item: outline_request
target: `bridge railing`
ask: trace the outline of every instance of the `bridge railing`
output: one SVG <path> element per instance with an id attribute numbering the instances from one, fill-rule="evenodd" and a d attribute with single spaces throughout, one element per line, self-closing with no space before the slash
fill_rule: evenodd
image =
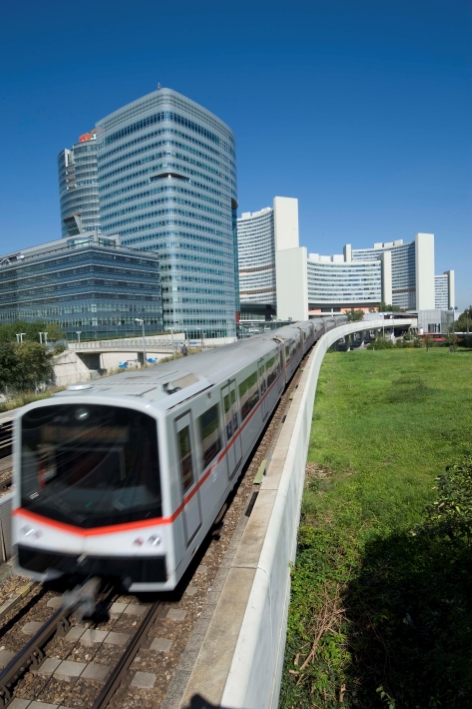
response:
<path id="1" fill-rule="evenodd" d="M 101 351 L 105 349 L 115 349 L 119 350 L 124 348 L 128 349 L 133 348 L 140 350 L 143 348 L 143 337 L 129 338 L 119 340 L 106 340 L 83 342 L 80 343 L 76 342 L 68 343 L 68 349 L 76 351 Z M 146 337 L 146 347 L 153 347 L 158 346 L 159 348 L 172 350 L 172 348 L 177 346 L 184 339 L 166 340 L 150 337 Z"/>

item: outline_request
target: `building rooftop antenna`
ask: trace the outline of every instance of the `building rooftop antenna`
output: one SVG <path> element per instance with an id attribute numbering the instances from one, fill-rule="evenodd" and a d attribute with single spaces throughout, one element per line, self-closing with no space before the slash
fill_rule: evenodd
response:
<path id="1" fill-rule="evenodd" d="M 161 85 L 159 81 L 157 85 L 157 90 L 160 90 L 161 89 Z"/>

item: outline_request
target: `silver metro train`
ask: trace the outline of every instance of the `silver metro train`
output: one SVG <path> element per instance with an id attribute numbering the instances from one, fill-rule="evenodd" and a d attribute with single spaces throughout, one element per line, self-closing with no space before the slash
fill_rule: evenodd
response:
<path id="1" fill-rule="evenodd" d="M 46 400 L 25 406 L 16 418 L 14 436 L 15 503 L 13 532 L 17 553 L 19 571 L 41 581 L 66 576 L 95 575 L 120 579 L 131 591 L 161 591 L 174 589 L 225 503 L 283 391 L 305 353 L 325 331 L 348 319 L 344 315 L 302 322 L 193 356 L 142 370 L 126 372 L 85 384 L 76 384 Z"/>

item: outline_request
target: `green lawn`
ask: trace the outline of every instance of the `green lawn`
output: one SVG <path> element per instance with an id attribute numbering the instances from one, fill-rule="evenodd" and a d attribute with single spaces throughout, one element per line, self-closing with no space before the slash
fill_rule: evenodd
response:
<path id="1" fill-rule="evenodd" d="M 467 538 L 453 539 L 427 529 L 425 507 L 436 499 L 435 478 L 445 472 L 446 467 L 470 454 L 472 415 L 472 351 L 437 348 L 330 353 L 326 356 L 320 375 L 314 413 L 296 565 L 293 571 L 287 642 L 280 708 L 309 709 L 317 707 L 393 707 L 397 708 L 472 707 L 472 554 Z"/>

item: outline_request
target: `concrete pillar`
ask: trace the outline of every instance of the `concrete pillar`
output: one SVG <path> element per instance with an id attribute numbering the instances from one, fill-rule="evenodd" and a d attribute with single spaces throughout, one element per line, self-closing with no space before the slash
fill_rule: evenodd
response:
<path id="1" fill-rule="evenodd" d="M 435 270 L 434 247 L 434 234 L 422 233 L 418 233 L 415 237 L 415 264 L 416 286 L 416 310 L 426 310 L 435 308 Z"/>

